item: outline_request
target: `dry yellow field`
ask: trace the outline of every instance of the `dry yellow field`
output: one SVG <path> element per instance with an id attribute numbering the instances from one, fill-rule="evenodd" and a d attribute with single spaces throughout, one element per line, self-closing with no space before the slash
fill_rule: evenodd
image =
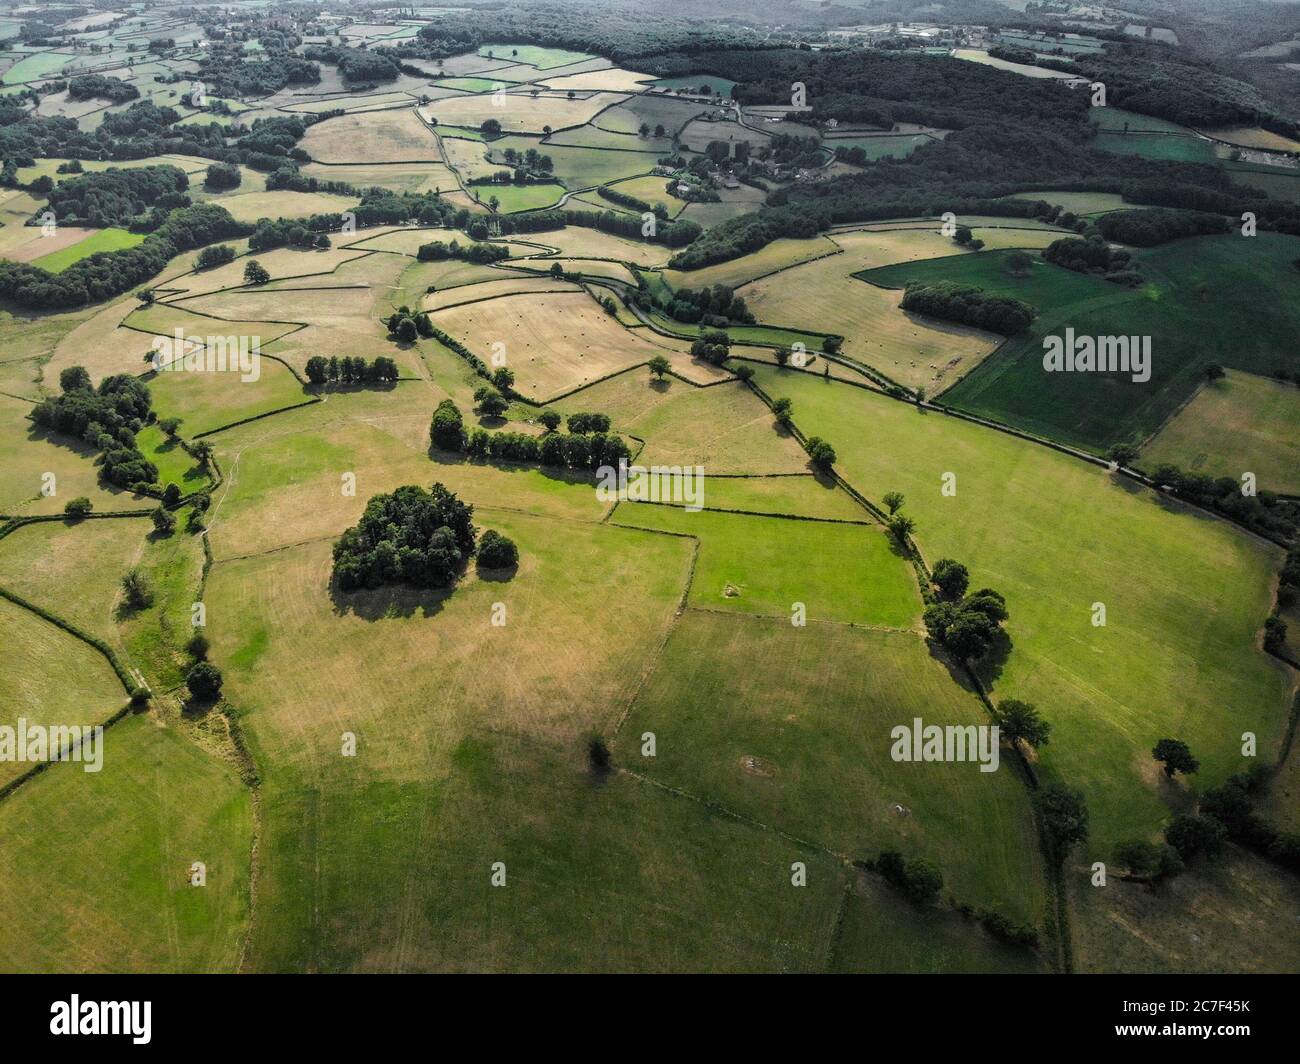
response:
<path id="1" fill-rule="evenodd" d="M 569 258 L 541 258 L 537 259 L 524 259 L 511 263 L 515 268 L 544 273 L 549 271 L 553 263 L 559 263 L 564 270 L 589 276 L 619 280 L 631 285 L 636 285 L 636 280 L 629 269 L 621 263 L 595 259 Z"/>
<path id="2" fill-rule="evenodd" d="M 696 289 L 721 284 L 736 288 L 754 279 L 812 259 L 837 252 L 838 246 L 826 237 L 820 236 L 807 239 L 782 238 L 775 240 L 756 252 L 700 269 L 688 271 L 664 270 L 663 277 L 674 289 L 687 288 Z"/>
<path id="3" fill-rule="evenodd" d="M 496 119 L 506 131 L 541 133 L 547 125 L 554 129 L 584 124 L 599 112 L 623 99 L 623 95 L 606 92 L 596 92 L 569 99 L 566 93 L 557 91 L 535 97 L 525 92 L 491 93 L 439 100 L 421 108 L 422 115 L 436 119 L 439 123 L 476 128 L 489 119 Z"/>
<path id="4" fill-rule="evenodd" d="M 436 138 L 411 108 L 370 114 L 348 114 L 321 122 L 308 129 L 299 146 L 306 150 L 316 162 L 329 163 L 439 162 L 443 157 Z"/>
<path id="5" fill-rule="evenodd" d="M 703 465 L 708 474 L 761 474 L 807 472 L 809 459 L 792 435 L 778 433 L 771 410 L 740 382 L 699 389 L 679 381 L 652 382 L 648 375 L 637 370 L 597 384 L 566 401 L 566 408 L 599 410 L 610 415 L 614 429 L 647 439 L 646 446 L 636 459 L 643 465 Z"/>
<path id="6" fill-rule="evenodd" d="M 609 259 L 650 267 L 662 265 L 671 257 L 672 252 L 661 245 L 637 241 L 593 229 L 570 226 L 560 230 L 529 234 L 525 238 L 528 242 L 552 248 L 562 255 L 577 258 L 594 258 Z"/>
<path id="7" fill-rule="evenodd" d="M 543 401 L 659 355 L 680 354 L 680 347 L 645 330 L 626 330 L 583 291 L 521 294 L 448 308 L 433 315 L 435 324 L 490 365 L 495 343 L 504 345 L 505 364 L 516 374 L 515 389 L 528 398 Z"/>
<path id="8" fill-rule="evenodd" d="M 360 187 L 380 186 L 400 192 L 423 193 L 435 191 L 450 192 L 459 189 L 459 184 L 447 166 L 442 163 L 395 162 L 389 163 L 327 165 L 320 163 L 308 163 L 301 168 L 304 175 L 324 181 L 341 181 Z M 355 205 L 356 200 L 353 196 L 344 207 L 333 206 L 325 210 L 343 210 Z M 325 194 L 299 194 L 299 196 Z"/>
<path id="9" fill-rule="evenodd" d="M 654 80 L 654 76 L 615 67 L 605 69 L 562 75 L 544 80 L 540 84 L 556 90 L 601 91 L 639 93 L 645 88 L 647 83 Z"/>
<path id="10" fill-rule="evenodd" d="M 1300 152 L 1300 141 L 1257 127 L 1237 126 L 1203 130 L 1207 135 L 1226 142 L 1244 147 L 1289 152 Z"/>
<path id="11" fill-rule="evenodd" d="M 843 353 L 908 386 L 933 389 L 970 370 L 996 348 L 1001 338 L 978 330 L 921 320 L 900 310 L 902 291 L 882 289 L 852 277 L 854 272 L 888 264 L 960 254 L 952 240 L 931 228 L 835 233 L 831 239 L 844 250 L 842 254 L 806 263 L 737 289 L 759 321 L 769 324 L 837 333 L 845 337 Z M 1048 230 L 976 229 L 974 233 L 991 247 L 1043 247 L 1061 234 Z"/>

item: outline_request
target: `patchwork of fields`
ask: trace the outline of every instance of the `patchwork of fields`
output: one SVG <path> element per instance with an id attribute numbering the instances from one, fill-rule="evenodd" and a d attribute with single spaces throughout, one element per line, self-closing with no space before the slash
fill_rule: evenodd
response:
<path id="1" fill-rule="evenodd" d="M 0 759 L 0 970 L 44 972 L 1137 972 L 1293 970 L 1300 889 L 1282 865 L 1236 844 L 1157 890 L 1119 874 L 1116 847 L 1161 833 L 1234 773 L 1283 760 L 1297 686 L 1300 607 L 1278 594 L 1284 536 L 1263 536 L 1094 459 L 1123 443 L 1141 467 L 1256 481 L 1267 497 L 1300 495 L 1300 237 L 1262 229 L 1130 248 L 1136 284 L 1053 265 L 1041 252 L 1132 205 L 1117 181 L 1003 180 L 980 210 L 1040 199 L 1060 209 L 1036 218 L 969 214 L 955 239 L 938 196 L 885 219 L 837 204 L 815 225 L 742 238 L 697 270 L 658 225 L 702 231 L 773 205 L 818 203 L 795 192 L 868 173 L 907 174 L 971 127 L 905 112 L 836 124 L 763 103 L 681 53 L 635 60 L 508 40 L 409 50 L 378 84 L 347 71 L 416 41 L 427 12 L 313 24 L 305 46 L 338 50 L 319 69 L 229 92 L 215 111 L 181 101 L 217 40 L 195 14 L 129 10 L 66 32 L 95 35 L 95 51 L 40 44 L 5 54 L 0 73 L 34 115 L 114 130 L 130 105 L 68 96 L 69 70 L 112 71 L 185 131 L 320 116 L 278 151 L 199 154 L 85 159 L 85 174 L 167 163 L 187 173 L 191 201 L 227 209 L 223 258 L 187 243 L 155 274 L 36 310 L 14 285 L 0 311 L 0 725 L 104 726 L 102 772 Z M 338 557 L 381 494 L 438 484 L 471 507 L 474 527 L 510 538 L 515 565 L 462 555 L 448 587 L 404 585 L 407 546 L 349 587 Z M 39 286 L 109 271 L 156 232 L 160 214 L 95 228 L 32 225 L 67 159 L 45 145 L 0 193 L 0 257 L 47 271 Z M 1286 201 L 1291 180 L 1232 152 L 1295 151 L 1298 142 L 1245 123 L 1204 129 L 1099 106 L 1076 129 L 1098 153 L 1214 166 Z M 1009 614 L 987 653 L 962 661 L 936 633 L 931 572 L 942 558 L 967 566 L 970 589 L 997 590 Z M 925 723 L 987 737 L 999 703 L 1030 702 L 1051 730 L 1036 746 L 992 737 L 994 764 L 898 755 L 895 732 Z M 1013 336 L 902 309 L 908 286 L 950 284 L 1028 303 L 1033 320 Z M 1150 339 L 1151 377 L 1045 371 L 1044 342 L 1064 334 Z M 630 467 L 700 477 L 698 499 L 611 497 L 594 448 L 626 446 Z M 1040 796 L 1056 784 L 1079 791 L 1087 808 L 1087 838 L 1054 854 Z M 924 62 L 1005 78 L 1070 79 L 1069 74 L 944 45 Z M 1258 803 L 1272 824 L 1300 824 L 1294 750 Z M 994 43 L 1092 57 L 1103 40 L 1023 30 Z M 44 427 L 65 390 L 98 412 L 69 434 Z M 1200 762 L 1194 773 L 1163 774 L 1152 747 L 1176 736 Z M 125 375 L 148 389 L 149 413 L 132 422 L 111 392 Z M 892 854 L 939 884 L 913 897 L 889 873 Z M 241 344 L 257 353 L 252 373 L 203 365 Z M 236 160 L 238 187 L 204 184 L 210 162 Z M 154 469 L 113 482 L 115 463 L 134 450 Z M 219 670 L 219 696 L 199 698 L 195 665 Z M 450 401 L 461 417 L 460 441 L 433 431 Z M 233 41 L 252 56 L 284 47 L 266 34 Z M 1094 861 L 1113 863 L 1114 890 L 1089 887 Z M 1271 615 L 1292 623 L 1279 645 L 1265 635 Z M 609 419 L 598 439 L 579 424 L 592 413 Z"/>

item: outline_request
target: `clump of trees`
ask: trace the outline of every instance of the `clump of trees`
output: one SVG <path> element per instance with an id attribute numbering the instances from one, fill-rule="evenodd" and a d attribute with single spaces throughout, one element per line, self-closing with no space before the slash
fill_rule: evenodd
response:
<path id="1" fill-rule="evenodd" d="M 225 190 L 239 187 L 242 182 L 242 175 L 238 166 L 224 163 L 213 163 L 207 167 L 204 184 L 208 190 Z"/>
<path id="2" fill-rule="evenodd" d="M 97 390 L 93 389 L 87 372 L 80 366 L 66 368 L 59 376 L 63 394 L 45 399 L 35 407 L 31 416 L 38 425 L 78 439 L 98 449 L 101 455 L 101 474 L 108 482 L 123 488 L 150 487 L 157 479 L 157 468 L 139 452 L 136 436 L 153 418 L 149 388 L 142 382 L 127 373 L 104 378 Z"/>
<path id="3" fill-rule="evenodd" d="M 1003 596 L 995 590 L 983 588 L 956 601 L 942 601 L 931 604 L 924 611 L 924 620 L 930 636 L 961 660 L 969 663 L 977 661 L 987 653 L 1001 632 L 1001 624 L 1009 617 Z"/>
<path id="4" fill-rule="evenodd" d="M 422 262 L 456 259 L 479 264 L 496 262 L 510 257 L 511 251 L 507 245 L 483 242 L 462 245 L 456 239 L 449 242 L 434 241 L 421 245 L 417 251 L 417 259 Z"/>
<path id="5" fill-rule="evenodd" d="M 398 584 L 422 589 L 447 587 L 454 583 L 474 549 L 476 531 L 472 522 L 473 506 L 462 502 L 439 482 L 428 491 L 416 486 L 405 486 L 370 499 L 359 523 L 346 531 L 333 547 L 334 578 L 342 591 Z"/>
<path id="6" fill-rule="evenodd" d="M 439 404 L 432 417 L 430 429 L 431 443 L 436 448 L 447 451 L 463 451 L 466 444 L 466 434 L 462 412 L 451 399 L 444 399 Z"/>
<path id="7" fill-rule="evenodd" d="M 922 857 L 907 858 L 895 851 L 883 851 L 875 862 L 875 869 L 884 879 L 918 905 L 928 905 L 938 897 L 943 885 L 942 873 L 932 862 Z"/>
<path id="8" fill-rule="evenodd" d="M 59 182 L 49 193 L 49 204 L 62 224 L 82 224 L 96 228 L 133 225 L 149 212 L 189 206 L 187 175 L 175 166 L 157 165 L 127 169 L 112 168 L 102 171 L 77 175 Z"/>
<path id="9" fill-rule="evenodd" d="M 611 421 L 608 415 L 601 413 L 573 413 L 567 417 L 567 427 L 570 433 L 582 434 L 595 433 L 607 433 L 611 426 Z"/>
<path id="10" fill-rule="evenodd" d="M 756 319 L 748 309 L 743 298 L 736 296 L 733 289 L 725 285 L 717 285 L 698 289 L 682 288 L 675 291 L 670 299 L 656 298 L 646 290 L 638 293 L 638 298 L 643 304 L 648 303 L 657 307 L 676 320 L 690 324 L 701 323 L 707 326 L 721 329 L 732 323 L 753 324 Z"/>
<path id="11" fill-rule="evenodd" d="M 119 78 L 94 74 L 89 74 L 72 78 L 67 82 L 68 99 L 80 101 L 91 99 L 104 99 L 116 104 L 126 103 L 139 98 L 139 90 L 133 85 Z"/>
<path id="12" fill-rule="evenodd" d="M 186 684 L 193 699 L 198 702 L 205 703 L 215 702 L 220 696 L 223 683 L 223 677 L 219 670 L 209 662 L 201 660 L 193 665 L 186 674 Z"/>
<path id="13" fill-rule="evenodd" d="M 541 437 L 519 432 L 491 432 L 478 428 L 465 440 L 464 449 L 471 458 L 508 462 L 535 463 L 561 469 L 590 470 L 617 466 L 620 460 L 630 460 L 631 452 L 625 441 L 617 435 L 601 433 L 584 434 L 551 432 Z"/>
<path id="14" fill-rule="evenodd" d="M 306 363 L 305 372 L 310 382 L 318 386 L 336 383 L 391 383 L 398 379 L 398 367 L 394 360 L 385 356 L 377 356 L 371 363 L 362 357 L 336 357 L 312 356 Z"/>
<path id="15" fill-rule="evenodd" d="M 1069 237 L 1056 240 L 1042 251 L 1042 257 L 1047 261 L 1075 272 L 1093 274 L 1116 283 L 1132 285 L 1141 283 L 1142 278 L 1129 252 L 1111 247 L 1107 240 L 1096 235 L 1085 238 Z"/>
<path id="16" fill-rule="evenodd" d="M 519 553 L 516 544 L 509 538 L 493 529 L 484 530 L 479 540 L 476 562 L 480 568 L 495 570 L 514 568 L 518 564 Z"/>
<path id="17" fill-rule="evenodd" d="M 948 282 L 939 282 L 928 284 L 908 284 L 900 305 L 905 310 L 988 330 L 1009 336 L 1017 335 L 1030 325 L 1036 314 L 1034 308 L 1020 300 L 1011 297 L 987 295 L 978 287 Z"/>
<path id="18" fill-rule="evenodd" d="M 230 245 L 222 244 L 216 244 L 203 248 L 196 259 L 196 269 L 208 269 L 231 263 L 235 258 L 235 251 Z"/>
<path id="19" fill-rule="evenodd" d="M 439 335 L 427 313 L 422 311 L 414 311 L 409 307 L 404 305 L 384 320 L 389 337 L 401 343 L 413 343 L 419 338 L 431 338 Z"/>
<path id="20" fill-rule="evenodd" d="M 1159 209 L 1112 211 L 1097 219 L 1097 229 L 1106 240 L 1141 247 L 1151 247 L 1177 239 L 1201 235 L 1226 233 L 1230 227 L 1230 220 L 1222 215 L 1196 211 Z"/>
<path id="21" fill-rule="evenodd" d="M 693 357 L 700 358 L 713 364 L 718 365 L 725 363 L 729 356 L 731 340 L 726 332 L 719 330 L 713 330 L 703 334 L 700 338 L 692 342 L 690 352 Z"/>

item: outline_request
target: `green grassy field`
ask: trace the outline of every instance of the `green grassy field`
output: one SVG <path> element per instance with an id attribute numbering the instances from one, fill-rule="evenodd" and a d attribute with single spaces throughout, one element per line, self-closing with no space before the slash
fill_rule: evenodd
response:
<path id="1" fill-rule="evenodd" d="M 885 157 L 904 158 L 923 145 L 933 142 L 933 138 L 923 135 L 905 135 L 907 136 L 849 137 L 828 139 L 824 141 L 824 147 L 833 150 L 841 147 L 847 149 L 859 147 L 865 151 L 867 160 L 873 162 Z"/>
<path id="2" fill-rule="evenodd" d="M 1231 370 L 1225 379 L 1205 385 L 1192 400 L 1143 447 L 1141 459 L 1144 468 L 1168 462 L 1190 472 L 1238 478 L 1245 472 L 1254 472 L 1260 489 L 1300 494 L 1300 393 L 1295 386 Z"/>
<path id="3" fill-rule="evenodd" d="M 789 624 L 794 604 L 803 603 L 808 620 L 908 629 L 919 621 L 921 602 L 909 565 L 897 556 L 881 526 L 797 520 L 705 511 L 693 512 L 674 506 L 623 503 L 610 519 L 620 525 L 661 530 L 696 537 L 701 543 L 689 599 L 692 606 L 735 613 L 783 618 Z"/>
<path id="4" fill-rule="evenodd" d="M 1107 472 L 1013 437 L 808 375 L 758 367 L 755 380 L 772 395 L 791 397 L 799 428 L 830 440 L 839 454 L 838 470 L 870 499 L 898 489 L 917 524 L 915 538 L 929 561 L 951 556 L 970 566 L 973 587 L 991 586 L 1005 594 L 1009 611 L 1010 656 L 984 668 L 995 699 L 1014 697 L 1036 703 L 1055 729 L 1041 756 L 1043 769 L 1084 790 L 1091 809 L 1090 853 L 1104 853 L 1124 838 L 1151 833 L 1184 801 L 1185 784 L 1168 787 L 1148 753 L 1158 738 L 1176 737 L 1188 742 L 1203 766 L 1191 787 L 1205 789 L 1241 768 L 1240 735 L 1245 729 L 1257 733 L 1262 757 L 1277 747 L 1289 707 L 1289 678 L 1256 647 L 1257 635 L 1270 607 L 1270 587 L 1281 553 L 1232 527 L 1112 478 Z M 943 473 L 956 474 L 957 495 L 941 495 Z M 1094 602 L 1107 608 L 1106 627 L 1091 625 Z"/>
<path id="5" fill-rule="evenodd" d="M 1199 137 L 1149 133 L 1133 133 L 1099 132 L 1093 143 L 1097 149 L 1104 151 L 1140 155 L 1144 158 L 1161 161 L 1193 162 L 1215 164 L 1219 160 L 1213 142 Z"/>
<path id="6" fill-rule="evenodd" d="M 479 49 L 478 54 L 530 65 L 542 70 L 571 65 L 595 58 L 590 54 L 563 49 L 524 44 L 498 44 L 483 44 Z"/>
<path id="7" fill-rule="evenodd" d="M 943 395 L 946 403 L 1063 441 L 1100 452 L 1116 441 L 1148 437 L 1194 391 L 1211 361 L 1256 374 L 1270 374 L 1279 364 L 1300 369 L 1290 338 L 1300 325 L 1300 274 L 1290 263 L 1300 252 L 1300 238 L 1264 233 L 1248 241 L 1236 236 L 1196 238 L 1134 253 L 1148 282 L 1135 290 L 1038 262 L 1021 278 L 1008 269 L 1004 252 L 905 264 L 866 272 L 865 279 L 899 288 L 909 281 L 952 280 L 1023 299 L 1038 309 L 1038 317 L 1025 333 L 1010 340 Z M 1123 374 L 1045 372 L 1042 365 L 1044 336 L 1063 335 L 1068 326 L 1081 336 L 1151 336 L 1151 380 L 1140 383 Z M 1244 284 L 1256 295 L 1249 302 L 1238 298 Z"/>
<path id="8" fill-rule="evenodd" d="M 566 190 L 562 185 L 551 183 L 545 184 L 475 186 L 474 191 L 483 203 L 489 203 L 494 197 L 498 202 L 497 209 L 499 213 L 506 214 L 551 206 L 560 200 Z"/>
<path id="9" fill-rule="evenodd" d="M 171 729 L 144 717 L 128 717 L 104 733 L 104 765 L 99 773 L 86 773 L 76 764 L 55 766 L 0 803 L 0 828 L 7 842 L 0 852 L 0 953 L 4 970 L 34 972 L 213 972 L 234 970 L 248 923 L 251 826 L 250 798 L 232 767 Z M 206 865 L 206 887 L 190 886 L 188 878 L 195 860 Z"/>
<path id="10" fill-rule="evenodd" d="M 106 659 L 95 649 L 29 610 L 0 598 L 0 620 L 6 633 L 0 651 L 0 725 L 16 728 L 19 717 L 35 725 L 87 726 L 101 723 L 125 705 L 128 695 Z M 6 784 L 29 769 L 29 763 L 7 760 L 0 762 L 0 785 Z"/>
<path id="11" fill-rule="evenodd" d="M 134 233 L 119 228 L 110 228 L 101 230 L 71 246 L 33 260 L 32 264 L 53 273 L 58 273 L 79 261 L 96 253 L 117 251 L 136 246 L 144 241 L 146 234 Z"/>
<path id="12" fill-rule="evenodd" d="M 888 849 L 932 859 L 945 874 L 945 890 L 967 904 L 996 907 L 1019 921 L 1038 923 L 1043 902 L 1042 877 L 1027 791 L 1008 758 L 995 772 L 982 773 L 974 763 L 904 763 L 890 759 L 890 729 L 920 716 L 927 724 L 987 724 L 983 708 L 972 693 L 963 691 L 916 633 L 864 631 L 833 624 L 797 629 L 787 621 L 689 611 L 682 617 L 620 734 L 616 754 L 621 764 L 681 790 L 857 859 Z M 654 758 L 640 755 L 644 732 L 656 735 Z"/>

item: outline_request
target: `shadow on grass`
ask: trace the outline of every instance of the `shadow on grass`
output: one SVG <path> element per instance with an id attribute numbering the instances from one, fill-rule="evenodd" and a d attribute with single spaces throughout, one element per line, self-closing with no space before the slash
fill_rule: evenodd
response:
<path id="1" fill-rule="evenodd" d="M 408 618 L 419 616 L 427 618 L 435 616 L 442 611 L 446 602 L 455 591 L 455 586 L 444 588 L 411 588 L 403 586 L 387 586 L 371 589 L 342 590 L 331 580 L 329 592 L 335 616 L 355 616 L 368 621 Z"/>

